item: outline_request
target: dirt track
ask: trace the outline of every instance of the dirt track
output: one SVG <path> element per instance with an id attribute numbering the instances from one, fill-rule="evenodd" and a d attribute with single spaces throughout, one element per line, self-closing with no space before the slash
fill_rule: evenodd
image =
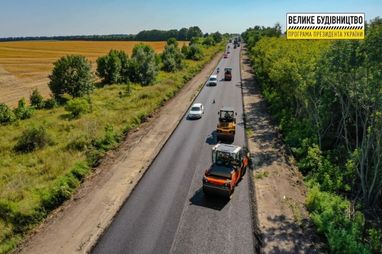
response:
<path id="1" fill-rule="evenodd" d="M 114 216 L 148 167 L 179 122 L 200 87 L 206 80 L 221 58 L 221 54 L 219 54 L 171 100 L 164 106 L 151 118 L 133 133 L 129 135 L 120 148 L 109 153 L 95 172 L 82 186 L 73 198 L 52 214 L 21 247 L 17 252 L 30 254 L 37 253 L 86 253 L 93 245 L 112 220 Z"/>
<path id="2" fill-rule="evenodd" d="M 263 245 L 262 252 L 267 253 L 323 253 L 320 249 L 320 242 L 315 233 L 307 213 L 305 206 L 306 190 L 301 173 L 298 170 L 293 159 L 281 140 L 281 136 L 276 128 L 272 123 L 271 118 L 267 112 L 267 106 L 261 95 L 260 87 L 255 84 L 251 66 L 245 49 L 242 52 L 242 77 L 244 97 L 244 105 L 246 117 L 248 144 L 255 161 L 255 168 L 252 177 L 255 187 L 257 209 L 259 226 L 263 240 Z"/>

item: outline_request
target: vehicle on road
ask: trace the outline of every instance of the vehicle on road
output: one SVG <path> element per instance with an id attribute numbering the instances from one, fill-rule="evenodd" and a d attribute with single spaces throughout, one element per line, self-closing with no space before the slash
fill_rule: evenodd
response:
<path id="1" fill-rule="evenodd" d="M 225 68 L 224 71 L 224 80 L 227 81 L 231 81 L 232 79 L 232 68 Z"/>
<path id="2" fill-rule="evenodd" d="M 228 58 L 228 54 L 225 53 L 224 56 L 224 58 Z"/>
<path id="3" fill-rule="evenodd" d="M 217 125 L 216 133 L 217 141 L 224 141 L 233 142 L 234 140 L 235 133 L 236 129 L 236 117 L 237 113 L 235 113 L 234 109 L 230 107 L 222 107 L 218 113 L 219 115 L 219 121 Z"/>
<path id="4" fill-rule="evenodd" d="M 193 104 L 189 111 L 188 116 L 189 119 L 197 119 L 201 118 L 204 113 L 204 108 L 202 104 L 200 103 L 196 103 L 194 104 Z"/>
<path id="5" fill-rule="evenodd" d="M 218 80 L 217 75 L 211 75 L 208 81 L 207 80 L 207 85 L 210 86 L 216 86 L 218 82 Z M 216 71 L 219 72 L 219 70 Z"/>
<path id="6" fill-rule="evenodd" d="M 230 198 L 233 192 L 235 187 L 243 176 L 244 176 L 249 165 L 250 160 L 250 156 L 249 152 L 247 148 L 233 145 L 223 144 L 216 144 L 212 149 L 212 164 L 209 169 L 206 170 L 203 179 L 203 192 L 207 195 L 212 194 L 216 194 L 224 196 Z"/>

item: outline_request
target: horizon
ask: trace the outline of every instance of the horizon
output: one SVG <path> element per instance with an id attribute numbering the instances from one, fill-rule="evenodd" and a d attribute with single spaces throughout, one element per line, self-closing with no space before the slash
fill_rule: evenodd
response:
<path id="1" fill-rule="evenodd" d="M 301 0 L 271 0 L 266 2 L 258 1 L 244 0 L 239 3 L 225 0 L 218 1 L 214 0 L 206 2 L 201 0 L 194 0 L 192 5 L 182 2 L 178 2 L 171 0 L 150 0 L 143 2 L 116 0 L 86 0 L 80 1 L 70 0 L 63 2 L 54 2 L 46 0 L 29 1 L 25 0 L 3 0 L 0 12 L 0 38 L 19 37 L 49 37 L 58 36 L 134 34 L 144 30 L 164 30 L 179 29 L 183 27 L 199 26 L 204 33 L 212 33 L 218 31 L 222 33 L 242 33 L 248 28 L 256 25 L 263 26 L 272 26 L 278 23 L 285 29 L 285 16 L 287 12 L 365 12 L 367 22 L 382 14 L 382 2 L 375 0 L 368 0 L 364 1 L 358 0 L 341 0 L 334 2 L 327 0 L 309 2 Z"/>

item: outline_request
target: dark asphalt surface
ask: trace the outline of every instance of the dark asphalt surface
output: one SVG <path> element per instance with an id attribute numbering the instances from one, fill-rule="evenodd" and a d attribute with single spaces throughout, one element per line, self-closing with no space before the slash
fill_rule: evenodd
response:
<path id="1" fill-rule="evenodd" d="M 245 142 L 242 101 L 240 82 L 240 52 L 231 45 L 229 58 L 220 60 L 219 66 L 221 71 L 218 75 L 219 80 L 223 79 L 224 67 L 232 67 L 232 82 L 220 81 L 216 87 L 204 87 L 194 102 L 201 102 L 205 107 L 205 112 L 202 118 L 198 120 L 188 120 L 184 118 L 136 187 L 115 218 L 113 222 L 94 248 L 92 253 L 220 253 L 254 253 L 254 241 L 252 231 L 252 223 L 248 182 L 248 172 L 236 188 L 231 200 L 227 201 L 218 197 L 206 199 L 201 191 L 202 181 L 202 176 L 211 163 L 211 149 L 217 139 L 212 137 L 218 121 L 218 109 L 223 106 L 233 106 L 237 112 L 237 126 L 234 144 L 244 146 Z M 216 103 L 212 104 L 214 98 Z"/>

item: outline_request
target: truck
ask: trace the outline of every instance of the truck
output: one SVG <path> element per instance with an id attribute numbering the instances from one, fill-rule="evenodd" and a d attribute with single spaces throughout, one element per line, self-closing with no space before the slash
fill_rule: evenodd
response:
<path id="1" fill-rule="evenodd" d="M 216 135 L 217 141 L 232 142 L 234 141 L 234 139 L 236 128 L 236 117 L 235 117 L 237 114 L 232 107 L 230 107 L 224 106 L 226 107 L 222 107 L 218 113 L 219 117 L 216 131 Z"/>
<path id="2" fill-rule="evenodd" d="M 245 174 L 248 167 L 250 163 L 250 154 L 247 148 L 233 145 L 223 144 L 216 144 L 212 149 L 212 163 L 210 167 L 206 170 L 203 176 L 203 185 L 202 189 L 205 195 L 208 196 L 212 194 L 219 195 L 230 199 L 235 187 Z"/>
<path id="3" fill-rule="evenodd" d="M 232 68 L 225 68 L 224 71 L 224 80 L 227 81 L 231 81 L 232 79 Z"/>

